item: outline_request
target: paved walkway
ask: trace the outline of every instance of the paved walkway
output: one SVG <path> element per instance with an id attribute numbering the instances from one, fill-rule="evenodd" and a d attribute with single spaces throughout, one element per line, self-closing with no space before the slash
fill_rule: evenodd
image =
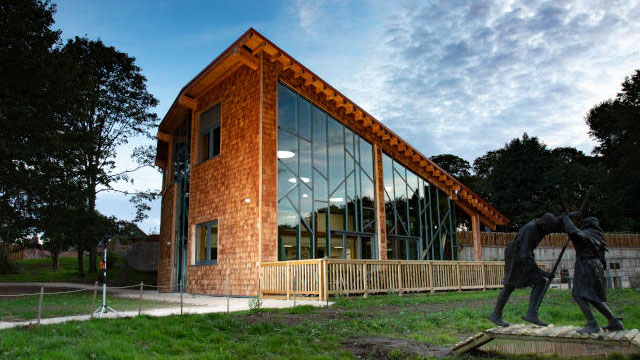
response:
<path id="1" fill-rule="evenodd" d="M 183 314 L 192 314 L 221 313 L 227 311 L 227 297 L 215 296 L 183 294 Z M 167 302 L 167 307 L 155 309 L 147 309 L 142 311 L 142 315 L 153 316 L 180 315 L 180 293 L 160 293 L 154 290 L 144 290 L 143 295 L 143 300 Z M 44 286 L 45 290 L 49 288 L 93 289 L 93 285 L 69 283 L 37 283 L 0 283 L 0 287 L 23 286 L 37 287 Z M 253 298 L 239 297 L 230 297 L 229 302 L 229 312 L 249 310 L 249 301 Z M 90 315 L 80 315 L 78 316 L 71 316 L 41 319 L 41 324 L 53 324 L 71 321 L 85 321 L 91 319 Z M 262 299 L 262 308 L 288 308 L 294 305 L 293 300 Z M 139 290 L 119 289 L 109 289 L 110 293 L 120 297 L 139 299 Z M 37 321 L 35 320 L 20 322 L 0 322 L 0 330 L 33 324 Z M 326 306 L 326 303 L 312 300 L 297 300 L 296 305 Z M 137 310 L 119 312 L 124 317 L 131 317 L 139 315 Z M 118 317 L 113 313 L 107 313 L 102 316 L 108 318 Z"/>

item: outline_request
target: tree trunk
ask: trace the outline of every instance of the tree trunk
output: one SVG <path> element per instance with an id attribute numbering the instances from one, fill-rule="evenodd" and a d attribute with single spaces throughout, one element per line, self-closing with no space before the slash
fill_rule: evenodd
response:
<path id="1" fill-rule="evenodd" d="M 59 259 L 60 251 L 56 250 L 55 251 L 51 251 L 52 260 L 53 262 L 52 267 L 53 271 L 56 271 L 59 267 Z"/>
<path id="2" fill-rule="evenodd" d="M 88 272 L 91 273 L 95 273 L 97 270 L 96 264 L 97 260 L 97 248 L 96 246 L 92 246 L 90 251 L 89 254 L 89 267 Z"/>
<path id="3" fill-rule="evenodd" d="M 77 252 L 78 268 L 78 278 L 83 278 L 85 277 L 83 265 L 83 257 L 84 253 L 83 249 L 79 248 L 78 248 Z"/>

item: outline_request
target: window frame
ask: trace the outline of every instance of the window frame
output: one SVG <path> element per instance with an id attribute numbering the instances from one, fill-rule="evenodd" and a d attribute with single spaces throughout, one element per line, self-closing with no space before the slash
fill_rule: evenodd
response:
<path id="1" fill-rule="evenodd" d="M 219 101 L 201 111 L 198 115 L 198 142 L 197 146 L 198 152 L 198 164 L 211 160 L 220 156 L 221 154 L 221 142 L 222 108 L 221 101 Z M 207 112 L 211 110 L 218 105 L 219 108 L 219 114 L 218 125 L 205 129 L 202 128 L 202 115 Z M 208 154 L 209 158 L 203 159 L 202 144 L 202 138 L 208 134 L 209 139 Z M 218 153 L 214 155 L 215 133 L 218 129 Z"/>
<path id="2" fill-rule="evenodd" d="M 197 224 L 195 228 L 195 256 L 194 265 L 216 265 L 218 262 L 219 233 L 219 224 L 218 218 L 214 220 L 208 221 L 203 223 Z M 200 231 L 201 227 L 206 227 L 205 252 L 205 260 L 199 260 L 200 238 Z M 216 242 L 216 258 L 211 260 L 211 230 L 213 226 L 218 229 L 217 233 L 218 235 Z"/>

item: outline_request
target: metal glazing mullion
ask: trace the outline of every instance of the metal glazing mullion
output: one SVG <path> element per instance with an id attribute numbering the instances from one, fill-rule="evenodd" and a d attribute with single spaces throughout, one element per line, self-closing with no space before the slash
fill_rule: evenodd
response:
<path id="1" fill-rule="evenodd" d="M 447 204 L 448 202 L 448 216 L 449 224 L 450 238 L 451 256 L 451 260 L 455 260 L 454 253 L 454 238 L 455 230 L 452 226 L 451 217 L 452 213 L 451 212 L 451 199 L 449 198 Z"/>
<path id="2" fill-rule="evenodd" d="M 314 161 L 315 157 L 314 150 L 314 141 L 313 110 L 313 106 L 310 102 L 309 107 L 309 123 L 311 132 L 309 141 L 311 153 L 311 199 L 312 211 L 310 221 L 311 234 L 310 243 L 311 258 L 314 259 L 316 258 L 316 231 L 315 220 L 316 216 L 315 187 L 315 174 L 316 174 Z"/>
<path id="3" fill-rule="evenodd" d="M 299 109 L 300 97 L 297 93 L 296 96 L 296 109 L 295 114 L 297 125 L 297 136 L 296 134 L 298 156 L 297 161 L 297 174 L 295 174 L 297 178 L 298 187 L 297 192 L 298 190 L 297 204 L 298 202 L 297 215 L 297 220 L 298 224 L 296 232 L 296 237 L 297 259 L 300 260 L 301 258 L 301 234 L 302 222 L 301 218 L 302 216 L 301 212 L 302 206 L 301 208 L 302 187 L 301 183 L 302 181 L 300 175 L 301 158 L 300 137 L 300 113 Z"/>
<path id="4" fill-rule="evenodd" d="M 430 223 L 429 229 L 431 237 L 431 260 L 435 260 L 435 240 L 433 230 L 433 213 L 432 209 L 433 203 L 431 197 L 431 185 L 428 186 L 429 216 L 429 225 Z"/>
<path id="5" fill-rule="evenodd" d="M 329 139 L 328 128 L 329 118 L 326 113 L 322 112 L 325 118 L 325 155 L 326 161 L 327 191 L 328 196 L 327 199 L 327 205 L 326 228 L 326 240 L 327 257 L 330 258 L 331 256 L 331 233 L 330 222 L 331 212 L 330 205 L 331 207 L 330 196 L 330 175 L 329 152 Z"/>
<path id="6" fill-rule="evenodd" d="M 391 159 L 391 176 L 393 195 L 391 201 L 393 205 L 393 217 L 394 225 L 393 230 L 394 234 L 398 232 L 397 221 L 397 211 L 395 189 L 395 175 L 396 177 L 394 166 L 395 160 Z M 397 244 L 397 240 L 392 238 L 392 245 L 394 248 L 394 252 L 397 260 L 398 256 L 398 249 Z"/>
<path id="7" fill-rule="evenodd" d="M 422 238 L 422 228 L 423 230 L 422 221 L 422 199 L 420 195 L 420 191 L 423 181 L 423 179 L 416 175 L 418 180 L 417 189 L 416 188 L 418 199 L 417 198 L 418 210 L 418 227 L 419 225 L 418 231 L 420 239 L 418 243 L 418 256 L 420 260 L 423 260 L 422 251 L 422 247 L 423 243 Z"/>
<path id="8" fill-rule="evenodd" d="M 438 230 L 440 233 L 441 235 L 441 221 L 442 223 L 440 209 L 439 192 L 440 192 L 437 188 L 436 190 L 436 201 L 437 205 L 438 223 Z M 443 252 L 442 245 L 439 240 L 440 249 L 439 247 L 440 256 L 440 260 L 443 260 Z"/>
<path id="9" fill-rule="evenodd" d="M 409 190 L 407 170 L 403 165 L 404 173 L 405 194 L 406 200 L 405 208 L 406 214 L 406 227 L 407 225 L 406 231 L 408 236 L 411 236 L 411 224 L 410 215 L 409 194 Z M 406 259 L 404 260 L 409 260 L 409 241 L 404 241 L 405 245 L 405 249 Z"/>

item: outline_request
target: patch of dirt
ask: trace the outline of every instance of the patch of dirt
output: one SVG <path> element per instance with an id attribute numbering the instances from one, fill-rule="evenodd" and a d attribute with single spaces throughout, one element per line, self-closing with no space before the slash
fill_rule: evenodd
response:
<path id="1" fill-rule="evenodd" d="M 356 358 L 361 359 L 388 359 L 391 357 L 406 358 L 410 357 L 433 358 L 433 357 L 440 358 L 450 355 L 450 348 L 438 346 L 413 340 L 369 336 L 363 337 L 353 338 L 342 343 L 345 349 L 353 353 Z"/>

